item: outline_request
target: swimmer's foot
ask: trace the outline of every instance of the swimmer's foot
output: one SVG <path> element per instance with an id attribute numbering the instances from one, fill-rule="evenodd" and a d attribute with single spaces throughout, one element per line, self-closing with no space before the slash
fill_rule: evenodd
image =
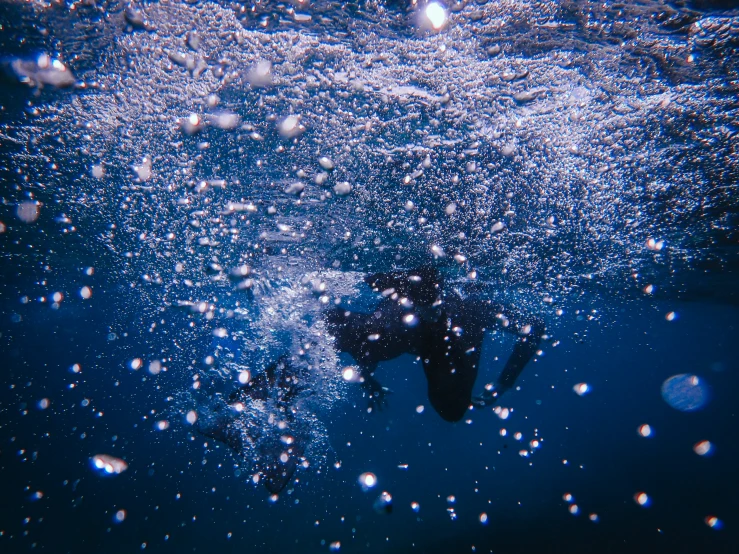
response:
<path id="1" fill-rule="evenodd" d="M 393 392 L 386 387 L 382 386 L 380 382 L 372 376 L 364 377 L 362 385 L 368 397 L 368 414 L 375 410 L 382 411 L 387 405 L 387 396 Z"/>
<path id="2" fill-rule="evenodd" d="M 494 405 L 500 397 L 502 391 L 495 388 L 492 384 L 486 385 L 483 393 L 479 395 L 472 398 L 472 404 L 476 407 L 486 407 Z"/>

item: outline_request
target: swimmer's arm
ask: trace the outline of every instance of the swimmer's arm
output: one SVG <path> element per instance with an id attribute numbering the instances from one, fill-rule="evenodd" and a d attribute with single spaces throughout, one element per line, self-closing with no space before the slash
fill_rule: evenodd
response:
<path id="1" fill-rule="evenodd" d="M 525 367 L 535 355 L 545 334 L 545 326 L 543 320 L 534 315 L 526 314 L 501 306 L 496 306 L 494 317 L 490 320 L 492 329 L 497 329 L 514 334 L 518 337 L 512 352 L 495 384 L 486 386 L 483 395 L 475 399 L 475 404 L 485 406 L 493 404 L 504 392 L 512 388 Z"/>

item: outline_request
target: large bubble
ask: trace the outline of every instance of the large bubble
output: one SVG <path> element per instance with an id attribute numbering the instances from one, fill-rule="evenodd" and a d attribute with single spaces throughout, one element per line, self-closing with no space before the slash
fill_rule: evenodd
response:
<path id="1" fill-rule="evenodd" d="M 663 398 L 671 407 L 684 412 L 688 412 L 698 410 L 705 406 L 709 399 L 709 389 L 707 384 L 701 379 L 694 375 L 688 374 L 679 374 L 666 379 L 661 388 L 661 393 Z"/>

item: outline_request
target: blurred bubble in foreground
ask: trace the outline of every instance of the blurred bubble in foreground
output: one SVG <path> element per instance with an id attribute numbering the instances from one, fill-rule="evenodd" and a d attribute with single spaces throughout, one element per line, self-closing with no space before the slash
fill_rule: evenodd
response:
<path id="1" fill-rule="evenodd" d="M 661 393 L 664 400 L 672 407 L 678 410 L 686 412 L 697 410 L 705 406 L 709 398 L 709 390 L 707 384 L 701 379 L 694 375 L 686 374 L 678 374 L 667 379 L 663 384 L 661 388 Z"/>
<path id="2" fill-rule="evenodd" d="M 106 454 L 96 454 L 91 461 L 93 466 L 100 474 L 107 475 L 119 474 L 127 470 L 128 465 L 125 461 Z"/>

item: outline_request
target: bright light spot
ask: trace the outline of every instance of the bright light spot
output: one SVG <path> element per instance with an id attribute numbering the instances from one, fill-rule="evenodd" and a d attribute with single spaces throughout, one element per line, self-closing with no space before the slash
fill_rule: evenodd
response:
<path id="1" fill-rule="evenodd" d="M 37 501 L 42 499 L 44 495 L 45 494 L 41 491 L 35 491 L 31 496 L 31 500 L 33 501 Z"/>
<path id="2" fill-rule="evenodd" d="M 103 471 L 108 474 L 119 474 L 127 470 L 128 465 L 125 461 L 106 454 L 98 454 L 92 457 L 92 463 L 95 468 Z"/>
<path id="3" fill-rule="evenodd" d="M 436 258 L 444 257 L 445 255 L 443 248 L 435 244 L 430 247 L 431 252 L 434 256 Z"/>
<path id="4" fill-rule="evenodd" d="M 716 529 L 720 529 L 724 526 L 721 520 L 714 516 L 707 516 L 704 520 L 707 525 L 711 528 Z"/>
<path id="5" fill-rule="evenodd" d="M 186 421 L 190 424 L 194 424 L 197 420 L 198 419 L 197 414 L 195 411 L 192 410 L 187 413 L 186 417 Z"/>
<path id="6" fill-rule="evenodd" d="M 336 542 L 332 542 L 329 547 L 330 551 L 331 551 L 335 552 L 340 550 L 341 545 L 340 541 L 334 541 Z"/>
<path id="7" fill-rule="evenodd" d="M 170 425 L 168 421 L 164 420 L 160 420 L 155 423 L 155 429 L 159 431 L 163 431 L 168 429 Z"/>
<path id="8" fill-rule="evenodd" d="M 564 500 L 569 503 L 571 503 L 573 500 L 573 495 L 570 493 L 565 493 L 563 496 L 563 500 Z"/>
<path id="9" fill-rule="evenodd" d="M 381 336 L 380 334 L 371 334 L 369 335 L 368 335 L 367 339 L 372 342 L 379 340 Z"/>
<path id="10" fill-rule="evenodd" d="M 454 504 L 456 501 L 456 497 L 453 495 L 451 495 L 446 498 L 446 499 L 449 504 Z"/>
<path id="11" fill-rule="evenodd" d="M 407 325 L 414 325 L 417 321 L 417 317 L 413 314 L 410 313 L 403 316 L 403 322 Z"/>
<path id="12" fill-rule="evenodd" d="M 377 483 L 377 479 L 374 473 L 369 472 L 365 472 L 359 476 L 359 482 L 363 490 L 368 490 L 374 487 Z"/>
<path id="13" fill-rule="evenodd" d="M 493 410 L 498 416 L 501 420 L 506 420 L 509 416 L 511 411 L 507 408 L 502 408 L 499 406 L 495 406 L 497 407 Z"/>
<path id="14" fill-rule="evenodd" d="M 574 392 L 580 396 L 582 396 L 590 392 L 590 388 L 588 384 L 584 383 L 577 383 L 573 388 Z"/>
<path id="15" fill-rule="evenodd" d="M 423 405 L 420 405 L 416 407 L 416 412 L 419 414 L 423 413 L 425 408 Z"/>
<path id="16" fill-rule="evenodd" d="M 693 448 L 694 452 L 700 456 L 704 456 L 712 452 L 713 446 L 709 441 L 705 440 L 695 444 Z"/>
<path id="17" fill-rule="evenodd" d="M 283 452 L 280 456 L 280 461 L 283 463 L 287 463 L 289 459 L 289 455 L 285 452 Z"/>
<path id="18" fill-rule="evenodd" d="M 137 370 L 141 368 L 143 364 L 143 362 L 141 358 L 135 358 L 129 362 L 129 367 L 133 370 Z"/>
<path id="19" fill-rule="evenodd" d="M 52 296 L 52 300 L 57 303 L 61 302 L 63 300 L 64 296 L 61 292 L 54 292 Z"/>
<path id="20" fill-rule="evenodd" d="M 643 492 L 642 492 L 634 494 L 634 498 L 635 502 L 641 506 L 648 506 L 650 500 L 647 494 Z"/>
<path id="21" fill-rule="evenodd" d="M 638 433 L 643 437 L 650 437 L 652 434 L 652 430 L 649 424 L 642 424 L 638 429 Z"/>
<path id="22" fill-rule="evenodd" d="M 239 383 L 243 385 L 247 384 L 250 380 L 251 376 L 249 371 L 247 370 L 242 370 L 241 372 L 240 370 L 238 377 Z"/>
<path id="23" fill-rule="evenodd" d="M 569 512 L 574 515 L 580 514 L 579 513 L 579 508 L 576 504 L 572 504 L 569 508 Z"/>
<path id="24" fill-rule="evenodd" d="M 669 322 L 671 322 L 677 319 L 677 313 L 673 311 L 670 311 L 672 312 L 668 312 L 665 316 L 665 319 Z"/>
<path id="25" fill-rule="evenodd" d="M 38 401 L 38 408 L 43 410 L 48 408 L 50 405 L 50 401 L 48 398 L 44 398 Z"/>
<path id="26" fill-rule="evenodd" d="M 485 514 L 484 512 L 479 515 L 479 520 L 481 524 L 486 525 L 488 521 L 488 517 L 486 513 Z"/>
<path id="27" fill-rule="evenodd" d="M 122 510 L 118 510 L 114 516 L 114 522 L 119 523 L 123 522 L 125 519 L 127 514 L 125 510 L 121 509 Z"/>
<path id="28" fill-rule="evenodd" d="M 447 17 L 446 11 L 443 6 L 435 2 L 431 2 L 426 6 L 425 13 L 426 18 L 433 28 L 435 30 L 439 30 L 445 24 Z"/>
<path id="29" fill-rule="evenodd" d="M 342 376 L 345 381 L 350 381 L 348 382 L 355 380 L 355 370 L 351 367 L 345 367 L 342 373 Z"/>
<path id="30" fill-rule="evenodd" d="M 420 504 L 419 503 L 414 501 L 415 502 L 411 502 L 411 509 L 415 512 L 419 512 L 420 508 Z"/>
<path id="31" fill-rule="evenodd" d="M 89 286 L 85 286 L 81 288 L 79 293 L 82 298 L 85 299 L 89 299 L 92 295 L 92 290 Z"/>
<path id="32" fill-rule="evenodd" d="M 594 522 L 598 522 L 599 520 L 599 516 L 595 513 L 591 513 L 589 516 L 590 521 Z"/>
<path id="33" fill-rule="evenodd" d="M 645 286 L 643 290 L 645 294 L 651 294 L 653 293 L 655 289 L 654 285 L 650 284 L 646 286 Z"/>
<path id="34" fill-rule="evenodd" d="M 535 449 L 539 447 L 540 444 L 538 440 L 534 439 L 535 440 L 530 441 L 530 447 L 531 449 Z"/>
<path id="35" fill-rule="evenodd" d="M 81 372 L 81 368 L 80 364 L 76 363 L 72 365 L 70 369 L 73 373 L 79 373 Z"/>
<path id="36" fill-rule="evenodd" d="M 521 432 L 516 432 L 514 435 L 514 439 L 518 441 L 522 440 L 523 436 Z"/>
<path id="37" fill-rule="evenodd" d="M 499 432 L 500 436 L 505 437 L 507 434 L 507 432 L 505 428 L 501 428 Z"/>

